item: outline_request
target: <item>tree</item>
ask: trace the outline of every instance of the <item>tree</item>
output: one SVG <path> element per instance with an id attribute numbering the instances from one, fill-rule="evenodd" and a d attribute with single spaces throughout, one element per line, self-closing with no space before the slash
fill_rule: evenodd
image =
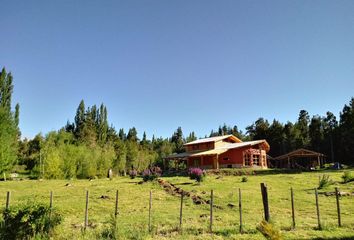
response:
<path id="1" fill-rule="evenodd" d="M 321 150 L 321 146 L 323 145 L 324 137 L 323 124 L 322 119 L 321 117 L 317 115 L 312 117 L 309 127 L 309 135 L 311 148 L 316 151 L 320 152 Z"/>
<path id="2" fill-rule="evenodd" d="M 185 150 L 183 146 L 185 141 L 184 141 L 182 129 L 183 128 L 179 127 L 177 129 L 172 136 L 171 141 L 174 145 L 174 152 L 179 153 L 184 152 Z"/>
<path id="3" fill-rule="evenodd" d="M 134 142 L 138 142 L 139 138 L 138 140 L 137 133 L 137 131 L 135 127 L 131 128 L 130 128 L 127 135 L 127 140 L 130 141 Z"/>
<path id="4" fill-rule="evenodd" d="M 188 136 L 186 139 L 187 144 L 189 142 L 191 142 L 197 140 L 197 136 L 196 138 L 195 134 L 193 130 Z"/>
<path id="5" fill-rule="evenodd" d="M 352 98 L 349 104 L 344 106 L 342 111 L 340 114 L 340 121 L 339 125 L 340 137 L 340 155 L 342 160 L 347 163 L 352 164 L 354 163 L 354 109 L 354 98 Z"/>
<path id="6" fill-rule="evenodd" d="M 338 122 L 336 119 L 335 115 L 331 112 L 327 111 L 326 116 L 324 119 L 324 137 L 327 141 L 327 145 L 328 147 L 328 142 L 329 140 L 329 144 L 330 154 L 332 162 L 336 161 L 335 160 L 335 154 L 334 147 L 334 143 L 337 143 L 336 134 L 338 126 Z"/>
<path id="7" fill-rule="evenodd" d="M 295 129 L 296 127 L 299 131 L 299 134 L 296 139 L 297 148 L 303 148 L 308 146 L 310 142 L 309 135 L 309 126 L 310 118 L 308 112 L 305 110 L 301 110 L 299 114 L 298 120 L 295 125 Z"/>
<path id="8" fill-rule="evenodd" d="M 11 110 L 11 102 L 13 90 L 13 78 L 11 74 L 6 72 L 5 68 L 3 68 L 0 74 L 0 173 L 10 170 L 17 159 L 18 149 L 18 140 L 20 135 L 18 126 L 19 120 L 19 105 L 17 104 L 15 108 L 15 114 Z"/>

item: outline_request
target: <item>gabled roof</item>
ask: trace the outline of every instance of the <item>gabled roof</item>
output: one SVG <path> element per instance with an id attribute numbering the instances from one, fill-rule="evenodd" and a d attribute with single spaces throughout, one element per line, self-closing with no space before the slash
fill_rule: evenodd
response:
<path id="1" fill-rule="evenodd" d="M 171 159 L 176 158 L 183 158 L 195 156 L 210 155 L 214 155 L 223 153 L 229 150 L 230 149 L 242 148 L 243 147 L 252 146 L 262 144 L 266 151 L 269 151 L 269 144 L 265 141 L 267 140 L 255 140 L 257 141 L 253 141 L 234 143 L 229 143 L 218 147 L 214 149 L 206 150 L 191 152 L 186 152 L 178 154 L 173 154 L 166 157 Z"/>
<path id="2" fill-rule="evenodd" d="M 233 135 L 225 135 L 223 136 L 219 136 L 206 138 L 200 139 L 184 144 L 184 146 L 196 144 L 212 142 L 217 142 L 226 139 L 230 138 L 231 139 L 235 142 L 237 143 L 242 142 L 242 141 Z"/>
<path id="3" fill-rule="evenodd" d="M 317 152 L 302 148 L 301 148 L 299 149 L 298 149 L 288 153 L 274 158 L 276 160 L 282 160 L 287 159 L 291 157 L 325 157 L 325 155 L 321 153 Z"/>

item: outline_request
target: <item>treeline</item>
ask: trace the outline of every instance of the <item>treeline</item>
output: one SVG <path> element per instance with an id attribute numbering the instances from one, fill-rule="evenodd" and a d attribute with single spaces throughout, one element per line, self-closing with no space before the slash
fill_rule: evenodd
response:
<path id="1" fill-rule="evenodd" d="M 18 127 L 19 117 L 19 107 L 18 103 L 13 111 L 11 107 L 11 98 L 13 90 L 12 75 L 3 69 L 0 76 L 0 174 L 12 171 L 16 165 L 24 165 L 33 178 L 89 178 L 106 176 L 108 169 L 112 169 L 114 173 L 123 175 L 131 168 L 141 171 L 153 165 L 162 166 L 164 157 L 173 153 L 180 153 L 184 151 L 183 144 L 198 139 L 194 132 L 184 135 L 181 127 L 178 127 L 171 137 L 165 138 L 152 136 L 149 140 L 144 132 L 141 139 L 138 138 L 138 133 L 135 127 L 130 128 L 126 133 L 124 129 L 116 130 L 113 125 L 108 123 L 108 112 L 106 106 L 85 106 L 83 99 L 78 106 L 74 119 L 59 130 L 50 132 L 45 135 L 39 134 L 32 139 L 20 139 L 20 132 Z M 330 160 L 354 165 L 354 98 L 352 98 L 348 105 L 345 105 L 337 120 L 333 113 L 327 112 L 325 116 L 314 116 L 310 117 L 307 111 L 301 110 L 297 121 L 284 123 L 274 120 L 270 123 L 267 119 L 260 118 L 248 127 L 244 133 L 238 129 L 236 125 L 231 127 L 225 124 L 210 132 L 209 136 L 232 134 L 244 141 L 262 139 L 266 139 L 271 146 L 269 155 L 278 156 L 299 148 L 305 148 L 326 154 Z"/>
<path id="2" fill-rule="evenodd" d="M 135 127 L 129 129 L 127 133 L 121 128 L 117 132 L 113 126 L 108 123 L 107 117 L 108 115 L 106 107 L 102 104 L 99 108 L 97 106 L 85 107 L 84 101 L 81 101 L 77 109 L 74 122 L 68 122 L 62 129 L 48 133 L 46 136 L 38 135 L 32 140 L 23 140 L 20 144 L 20 164 L 26 165 L 26 167 L 31 173 L 33 177 L 56 178 L 84 178 L 103 177 L 107 175 L 108 169 L 111 169 L 117 174 L 125 175 L 126 171 L 132 168 L 141 171 L 153 165 L 162 165 L 163 158 L 172 153 L 182 151 L 184 142 L 180 127 L 171 138 L 153 138 L 149 141 L 144 131 L 143 139 L 139 139 L 137 131 Z"/>

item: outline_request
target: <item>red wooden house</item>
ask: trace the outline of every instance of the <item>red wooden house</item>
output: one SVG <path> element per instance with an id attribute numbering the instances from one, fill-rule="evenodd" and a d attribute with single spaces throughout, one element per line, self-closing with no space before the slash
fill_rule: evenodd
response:
<path id="1" fill-rule="evenodd" d="M 165 160 L 178 162 L 185 161 L 188 168 L 193 167 L 199 167 L 205 169 L 234 168 L 251 167 L 267 168 L 267 158 L 266 153 L 269 151 L 270 147 L 266 140 L 260 140 L 243 142 L 233 135 L 227 135 L 223 136 L 219 136 L 201 139 L 184 144 L 186 152 L 168 156 Z"/>

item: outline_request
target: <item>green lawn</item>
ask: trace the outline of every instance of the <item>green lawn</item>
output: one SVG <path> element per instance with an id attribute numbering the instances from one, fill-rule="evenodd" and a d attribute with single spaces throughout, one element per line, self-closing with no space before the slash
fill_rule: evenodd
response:
<path id="1" fill-rule="evenodd" d="M 55 239 L 95 239 L 103 229 L 108 227 L 114 212 L 115 198 L 115 191 L 119 189 L 119 210 L 120 214 L 118 218 L 119 233 L 122 239 L 153 239 L 200 239 L 211 238 L 208 232 L 209 220 L 209 205 L 194 205 L 190 198 L 185 199 L 183 213 L 183 233 L 178 233 L 180 198 L 168 194 L 155 182 L 151 183 L 137 184 L 141 179 L 132 180 L 127 177 L 119 177 L 112 180 L 102 179 L 90 181 L 86 180 L 29 180 L 0 182 L 0 205 L 5 207 L 6 191 L 11 191 L 11 205 L 32 201 L 49 203 L 49 194 L 52 189 L 54 196 L 54 205 L 63 216 L 65 221 L 57 228 Z M 319 199 L 323 231 L 316 230 L 317 222 L 315 202 L 314 187 L 318 186 L 318 178 L 323 172 L 248 176 L 248 182 L 241 182 L 241 176 L 226 176 L 219 178 L 212 175 L 207 177 L 204 182 L 199 185 L 185 177 L 164 177 L 163 179 L 201 196 L 208 200 L 210 196 L 210 190 L 214 189 L 214 201 L 221 209 L 214 209 L 214 239 L 263 239 L 262 235 L 256 231 L 256 227 L 263 217 L 263 208 L 260 190 L 260 183 L 265 182 L 268 187 L 271 220 L 277 228 L 281 230 L 285 239 L 354 239 L 354 196 L 340 197 L 343 228 L 337 228 L 336 196 L 326 196 L 320 194 Z M 354 192 L 354 183 L 340 184 L 342 171 L 325 172 L 336 183 L 318 192 L 334 191 L 334 187 L 339 187 L 341 191 Z M 89 221 L 95 227 L 89 229 L 84 236 L 80 230 L 84 220 L 85 202 L 85 190 L 90 192 L 89 215 Z M 241 235 L 239 231 L 238 188 L 242 189 L 243 205 L 243 220 L 246 233 Z M 293 187 L 295 195 L 296 229 L 290 230 L 291 222 L 290 187 Z M 148 223 L 149 193 L 151 189 L 153 196 L 152 217 L 153 231 L 151 235 L 147 233 Z M 100 199 L 102 195 L 108 196 L 110 199 Z M 229 203 L 235 204 L 234 208 L 227 207 Z M 68 182 L 71 186 L 65 186 Z"/>

